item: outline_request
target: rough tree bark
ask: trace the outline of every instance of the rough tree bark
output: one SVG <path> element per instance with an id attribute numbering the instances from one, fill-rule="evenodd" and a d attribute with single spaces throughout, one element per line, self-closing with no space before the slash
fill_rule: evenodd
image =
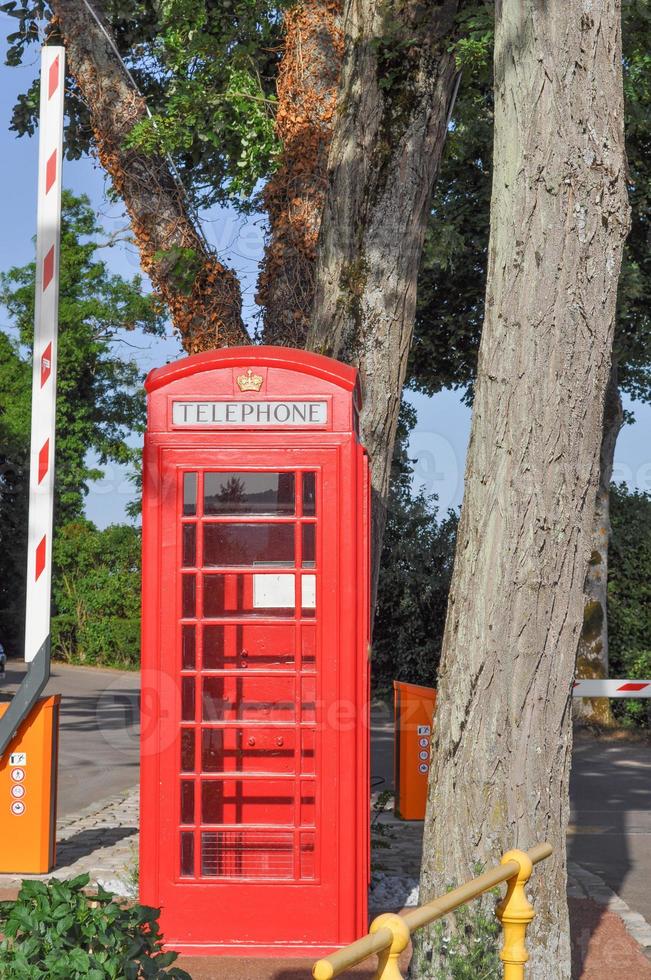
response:
<path id="1" fill-rule="evenodd" d="M 613 470 L 616 442 L 624 420 L 623 408 L 617 380 L 617 365 L 613 363 L 605 400 L 602 441 L 600 456 L 600 472 L 592 534 L 592 547 L 584 590 L 584 607 L 583 622 L 578 648 L 576 675 L 580 678 L 607 678 L 609 673 L 607 603 L 608 565 L 608 551 L 610 536 L 610 486 Z M 581 722 L 608 726 L 613 723 L 611 704 L 608 698 L 583 698 L 574 700 L 574 714 Z"/>
<path id="2" fill-rule="evenodd" d="M 423 900 L 472 875 L 475 861 L 494 863 L 505 850 L 550 839 L 555 855 L 536 870 L 531 888 L 537 912 L 530 938 L 532 976 L 539 980 L 567 980 L 570 976 L 565 856 L 571 740 L 571 688 L 583 611 L 583 589 L 592 540 L 593 505 L 597 488 L 605 390 L 609 378 L 618 276 L 629 219 L 625 179 L 620 18 L 620 0 L 568 0 L 559 4 L 534 0 L 502 0 L 496 4 L 494 169 L 487 295 L 461 521 L 443 647 L 421 881 Z M 417 939 L 412 975 L 420 980 L 435 975 L 439 952 L 431 932 Z"/>
<path id="3" fill-rule="evenodd" d="M 385 504 L 401 396 L 414 324 L 417 277 L 432 186 L 438 170 L 457 76 L 454 57 L 449 50 L 457 6 L 456 0 L 429 5 L 413 0 L 345 0 L 344 15 L 345 52 L 339 103 L 329 158 L 329 180 L 318 246 L 313 318 L 306 346 L 359 367 L 365 397 L 361 420 L 361 437 L 370 454 L 372 472 L 374 553 L 377 559 L 385 517 Z"/>
<path id="4" fill-rule="evenodd" d="M 188 353 L 215 347 L 250 343 L 242 322 L 240 286 L 236 276 L 209 252 L 188 213 L 182 190 L 175 181 L 166 160 L 124 148 L 124 139 L 146 112 L 145 102 L 135 90 L 106 36 L 82 0 L 51 0 L 55 21 L 65 41 L 68 65 L 89 108 L 99 160 L 112 179 L 115 189 L 124 200 L 141 257 L 142 266 L 168 307 L 174 324 Z M 184 284 L 183 269 L 188 261 L 193 275 L 190 287 Z M 101 5 L 95 2 L 94 9 L 101 20 Z M 106 32 L 110 35 L 110 27 L 105 23 Z"/>
<path id="5" fill-rule="evenodd" d="M 264 199 L 269 219 L 269 237 L 262 263 L 256 300 L 263 307 L 264 343 L 304 347 L 313 304 L 316 248 L 326 187 L 326 170 L 343 55 L 343 39 L 341 29 L 341 0 L 311 0 L 292 6 L 285 14 L 285 42 L 277 86 L 278 104 L 275 129 L 283 147 L 280 166 L 265 188 Z"/>

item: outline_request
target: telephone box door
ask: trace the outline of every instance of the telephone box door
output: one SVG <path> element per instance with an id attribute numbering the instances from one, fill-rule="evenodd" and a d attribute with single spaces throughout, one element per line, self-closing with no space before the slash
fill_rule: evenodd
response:
<path id="1" fill-rule="evenodd" d="M 295 944 L 306 948 L 327 936 L 333 945 L 340 943 L 339 916 L 351 893 L 341 864 L 356 859 L 345 851 L 352 837 L 339 828 L 338 794 L 349 791 L 340 769 L 348 736 L 329 723 L 329 708 L 338 701 L 341 683 L 350 683 L 344 664 L 355 662 L 355 636 L 341 630 L 337 596 L 342 546 L 338 538 L 337 490 L 340 460 L 338 449 L 249 450 L 243 467 L 241 450 L 181 450 L 162 449 L 160 667 L 175 698 L 160 723 L 160 785 L 174 788 L 161 800 L 159 839 L 173 844 L 159 848 L 159 890 L 164 934 L 169 947 L 199 951 L 219 934 L 221 949 Z"/>

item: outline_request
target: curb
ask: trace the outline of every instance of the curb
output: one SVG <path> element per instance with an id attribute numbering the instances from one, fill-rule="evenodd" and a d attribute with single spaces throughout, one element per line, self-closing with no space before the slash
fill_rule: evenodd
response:
<path id="1" fill-rule="evenodd" d="M 570 897 L 582 898 L 587 897 L 619 916 L 630 936 L 638 943 L 647 959 L 651 960 L 651 926 L 642 915 L 632 910 L 625 901 L 609 888 L 600 876 L 571 861 L 568 865 L 568 875 L 578 884 L 579 888 L 573 887 L 571 882 L 568 887 L 568 893 Z"/>

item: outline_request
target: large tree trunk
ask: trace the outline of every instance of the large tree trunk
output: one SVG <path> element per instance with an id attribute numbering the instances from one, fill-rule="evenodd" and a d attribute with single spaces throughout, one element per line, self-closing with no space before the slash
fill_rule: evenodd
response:
<path id="1" fill-rule="evenodd" d="M 339 104 L 329 159 L 329 182 L 319 240 L 313 319 L 306 346 L 358 366 L 365 394 L 360 423 L 362 439 L 370 454 L 373 494 L 374 569 L 377 573 L 392 453 L 415 315 L 416 284 L 432 186 L 439 167 L 457 74 L 449 46 L 458 2 L 450 0 L 434 5 L 396 0 L 379 4 L 373 0 L 347 0 L 344 7 L 345 52 Z"/>
<path id="2" fill-rule="evenodd" d="M 619 0 L 541 2 L 537 0 L 504 0 L 496 5 L 494 169 L 487 296 L 461 521 L 444 640 L 421 879 L 423 901 L 472 875 L 475 862 L 494 864 L 503 851 L 550 839 L 555 855 L 536 870 L 531 890 L 537 914 L 531 934 L 531 975 L 538 980 L 566 980 L 570 975 L 565 852 L 571 748 L 571 688 L 583 611 L 583 588 L 591 546 L 594 499 L 597 490 L 605 388 L 609 377 L 618 278 L 628 222 L 625 168 Z M 417 939 L 412 975 L 420 979 L 434 976 L 439 954 L 431 932 Z"/>
<path id="3" fill-rule="evenodd" d="M 263 308 L 265 343 L 304 347 L 313 304 L 316 248 L 326 187 L 326 170 L 343 55 L 343 39 L 341 29 L 341 0 L 310 0 L 293 6 L 285 14 L 285 45 L 277 83 L 278 102 L 276 130 L 283 146 L 280 166 L 265 188 L 264 197 L 270 228 L 259 280 L 257 300 Z"/>
<path id="4" fill-rule="evenodd" d="M 111 28 L 102 17 L 100 3 L 93 6 L 106 31 L 106 35 L 82 0 L 51 0 L 55 18 L 66 45 L 68 65 L 89 108 L 99 159 L 125 203 L 139 250 L 143 268 L 169 308 L 173 322 L 188 353 L 216 347 L 250 343 L 242 322 L 240 289 L 237 277 L 210 253 L 188 213 L 183 193 L 164 159 L 124 148 L 124 140 L 146 111 L 144 100 L 138 95 L 107 38 Z"/>
<path id="5" fill-rule="evenodd" d="M 584 609 L 583 622 L 578 648 L 576 673 L 578 678 L 607 678 L 609 670 L 608 651 L 607 595 L 608 573 L 608 551 L 610 535 L 610 486 L 613 470 L 616 442 L 624 420 L 623 408 L 617 380 L 617 367 L 614 362 L 606 394 L 600 461 L 600 472 L 592 534 L 592 547 L 584 590 Z M 610 701 L 606 698 L 582 698 L 573 700 L 575 717 L 587 724 L 609 725 L 613 723 Z"/>

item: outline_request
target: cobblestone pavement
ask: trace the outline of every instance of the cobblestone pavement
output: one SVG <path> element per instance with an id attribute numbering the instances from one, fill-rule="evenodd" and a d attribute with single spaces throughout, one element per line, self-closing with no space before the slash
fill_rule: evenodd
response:
<path id="1" fill-rule="evenodd" d="M 0 875 L 0 890 L 12 889 L 24 879 L 70 878 L 86 872 L 90 874 L 92 880 L 119 894 L 130 895 L 135 893 L 134 877 L 137 869 L 137 859 L 139 792 L 137 787 L 89 807 L 77 814 L 65 817 L 57 822 L 57 858 L 55 870 L 49 875 L 41 876 L 19 875 Z"/>

